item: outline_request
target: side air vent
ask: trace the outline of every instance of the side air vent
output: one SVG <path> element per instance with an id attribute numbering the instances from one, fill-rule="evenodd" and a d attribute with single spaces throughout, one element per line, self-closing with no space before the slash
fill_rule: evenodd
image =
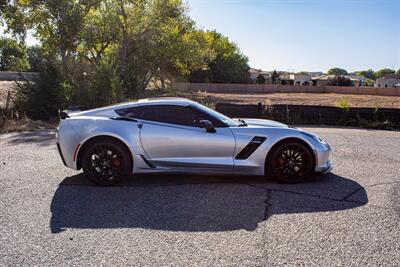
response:
<path id="1" fill-rule="evenodd" d="M 156 166 L 152 163 L 154 162 L 152 162 L 147 159 L 142 155 L 140 155 L 143 160 L 148 166 L 152 168 L 156 168 Z"/>
<path id="2" fill-rule="evenodd" d="M 247 159 L 266 139 L 266 137 L 262 137 L 256 136 L 245 146 L 235 158 L 240 160 L 243 159 Z"/>

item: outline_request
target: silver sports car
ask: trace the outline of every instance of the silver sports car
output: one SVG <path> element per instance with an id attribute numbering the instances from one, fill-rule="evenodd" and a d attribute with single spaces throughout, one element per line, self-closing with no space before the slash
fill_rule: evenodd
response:
<path id="1" fill-rule="evenodd" d="M 290 183 L 297 183 L 315 172 L 324 174 L 333 169 L 329 157 L 331 148 L 325 141 L 313 134 L 278 122 L 260 119 L 232 119 L 191 100 L 180 98 L 159 98 L 157 99 L 146 99 L 97 109 L 67 113 L 60 112 L 61 119 L 57 132 L 57 146 L 64 164 L 68 167 L 78 170 L 82 168 L 88 179 L 99 185 L 112 185 L 117 183 L 125 176 L 138 173 L 176 173 L 242 175 L 259 175 L 276 178 L 279 182 Z"/>

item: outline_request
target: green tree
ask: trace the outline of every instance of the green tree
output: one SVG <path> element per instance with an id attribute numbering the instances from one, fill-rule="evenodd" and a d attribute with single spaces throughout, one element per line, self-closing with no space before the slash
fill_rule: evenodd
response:
<path id="1" fill-rule="evenodd" d="M 20 43 L 13 39 L 9 38 L 0 38 L 0 71 L 25 71 L 29 69 L 29 64 L 27 58 L 27 53 L 26 46 Z"/>
<path id="2" fill-rule="evenodd" d="M 348 75 L 348 73 L 345 69 L 339 68 L 335 67 L 337 68 L 332 68 L 328 70 L 327 74 L 332 75 Z"/>
<path id="3" fill-rule="evenodd" d="M 356 75 L 364 77 L 371 80 L 375 80 L 376 78 L 375 73 L 372 69 L 368 69 L 368 70 L 359 71 L 355 72 Z"/>
<path id="4" fill-rule="evenodd" d="M 25 17 L 21 10 L 19 8 L 19 1 L 7 0 L 0 0 L 0 25 L 7 25 L 6 32 L 11 32 L 16 39 L 21 42 L 25 41 L 26 33 L 26 27 L 24 19 Z"/>
<path id="5" fill-rule="evenodd" d="M 365 86 L 371 87 L 374 86 L 374 81 L 370 79 L 368 79 L 364 81 L 362 85 Z"/>
<path id="6" fill-rule="evenodd" d="M 271 79 L 274 84 L 279 78 L 279 76 L 276 70 L 274 70 L 271 76 Z"/>
<path id="7" fill-rule="evenodd" d="M 78 104 L 87 101 L 80 92 L 86 90 L 79 81 L 80 75 L 77 73 L 82 70 L 80 65 L 84 64 L 77 53 L 77 48 L 81 40 L 79 35 L 83 26 L 83 19 L 88 13 L 100 1 L 94 0 L 51 0 L 45 1 L 28 0 L 24 1 L 9 1 L 7 9 L 15 12 L 6 12 L 6 23 L 15 35 L 24 36 L 27 29 L 35 29 L 37 38 L 41 41 L 43 57 L 47 58 L 44 69 L 48 70 L 53 69 L 52 75 L 59 75 L 52 78 L 59 83 L 50 83 L 42 89 L 46 91 L 50 90 L 49 86 L 53 86 L 52 90 L 68 90 L 65 92 L 60 92 L 60 95 L 75 96 L 64 98 L 69 100 L 74 101 Z M 46 83 L 36 83 L 44 85 Z M 41 74 L 46 75 L 42 71 Z"/>
<path id="8" fill-rule="evenodd" d="M 260 74 L 257 76 L 257 83 L 260 84 L 265 84 L 265 80 L 266 81 L 264 76 Z"/>
<path id="9" fill-rule="evenodd" d="M 29 46 L 27 49 L 27 58 L 30 66 L 29 71 L 35 72 L 39 72 L 40 70 L 41 64 L 42 64 L 44 59 L 41 47 L 36 45 L 37 46 Z"/>
<path id="10" fill-rule="evenodd" d="M 203 32 L 207 45 L 205 48 L 209 57 L 205 59 L 207 65 L 201 69 L 192 71 L 188 79 L 193 82 L 203 82 L 226 83 L 249 83 L 249 73 L 248 58 L 241 53 L 236 44 L 230 42 L 228 38 L 214 31 Z"/>
<path id="11" fill-rule="evenodd" d="M 385 69 L 382 69 L 376 72 L 376 76 L 377 80 L 378 78 L 382 78 L 387 75 L 391 74 L 395 74 L 395 70 L 387 68 L 383 68 Z"/>
<path id="12" fill-rule="evenodd" d="M 200 49 L 202 45 L 198 43 L 199 39 L 194 30 L 194 23 L 186 16 L 186 8 L 181 1 L 175 0 L 164 1 L 158 0 L 137 1 L 133 6 L 131 1 L 109 0 L 101 3 L 96 8 L 92 8 L 85 18 L 82 36 L 83 41 L 78 48 L 79 54 L 89 62 L 90 69 L 94 69 L 94 72 L 87 71 L 87 73 L 97 73 L 98 66 L 100 72 L 112 75 L 108 80 L 114 82 L 107 85 L 114 91 L 113 95 L 122 94 L 123 97 L 134 98 L 140 96 L 151 80 L 159 78 L 164 88 L 166 77 L 188 73 L 188 69 L 202 66 L 203 58 Z M 108 65 L 112 70 L 105 71 Z M 113 25 L 120 25 L 117 29 Z M 118 101 L 118 99 L 111 99 L 111 101 Z"/>
<path id="13" fill-rule="evenodd" d="M 396 73 L 396 75 L 400 75 L 400 68 L 399 68 Z"/>
<path id="14" fill-rule="evenodd" d="M 8 2 L 9 7 L 17 10 L 25 16 L 21 21 L 25 29 L 34 28 L 38 39 L 41 40 L 43 56 L 58 59 L 45 62 L 58 69 L 59 81 L 68 92 L 64 92 L 67 100 L 78 104 L 83 102 L 95 105 L 100 105 L 140 95 L 153 78 L 174 75 L 178 73 L 187 73 L 189 68 L 201 68 L 203 60 L 202 53 L 197 50 L 202 46 L 197 44 L 196 38 L 191 39 L 194 28 L 194 24 L 186 14 L 186 6 L 179 0 L 140 0 L 133 2 L 129 0 L 57 0 L 41 1 L 27 0 Z M 108 81 L 108 84 L 99 84 L 95 79 L 107 75 L 111 75 L 102 81 Z M 10 12 L 8 21 L 15 20 Z M 93 97 L 95 93 L 104 97 Z M 98 99 L 104 99 L 98 103 Z M 107 90 L 111 92 L 100 92 Z"/>
<path id="15" fill-rule="evenodd" d="M 9 0 L 2 0 L 0 8 L 4 11 L 4 20 L 14 35 L 23 39 L 28 29 L 34 29 L 36 36 L 41 43 L 41 48 L 30 48 L 29 52 L 32 69 L 40 72 L 42 78 L 29 90 L 21 90 L 20 98 L 22 103 L 28 103 L 23 99 L 34 99 L 30 91 L 45 98 L 47 92 L 51 95 L 57 95 L 57 105 L 84 104 L 90 106 L 98 106 L 140 96 L 150 86 L 161 84 L 165 88 L 172 77 L 180 76 L 185 77 L 198 73 L 211 81 L 239 83 L 248 81 L 248 59 L 240 52 L 238 48 L 225 37 L 215 32 L 207 32 L 196 29 L 194 22 L 187 15 L 187 6 L 180 0 L 48 0 L 44 1 L 32 0 L 17 1 Z M 50 104 L 51 99 L 44 99 L 41 104 L 53 113 L 54 109 Z M 46 83 L 47 78 L 53 76 L 53 82 Z"/>
<path id="16" fill-rule="evenodd" d="M 236 44 L 230 42 L 228 38 L 214 31 L 209 33 L 213 36 L 213 41 L 212 46 L 215 50 L 216 55 L 215 59 L 211 61 L 209 65 L 212 75 L 212 81 L 218 83 L 249 83 L 249 73 L 248 58 L 241 53 L 236 45 Z"/>

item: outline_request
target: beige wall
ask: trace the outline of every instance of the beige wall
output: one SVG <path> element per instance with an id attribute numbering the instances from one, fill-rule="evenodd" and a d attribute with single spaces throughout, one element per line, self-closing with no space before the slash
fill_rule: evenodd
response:
<path id="1" fill-rule="evenodd" d="M 36 79 L 34 78 L 37 78 L 39 74 L 38 73 L 28 72 L 14 72 L 0 71 L 0 81 L 32 81 Z"/>
<path id="2" fill-rule="evenodd" d="M 387 88 L 393 88 L 395 84 L 396 84 L 400 83 L 400 79 L 394 78 L 380 78 L 382 79 L 377 79 L 374 86 L 376 87 Z"/>
<path id="3" fill-rule="evenodd" d="M 387 88 L 365 87 L 330 86 L 302 86 L 284 85 L 262 84 L 223 84 L 201 83 L 173 82 L 173 88 L 182 91 L 206 91 L 212 93 L 284 93 L 331 93 L 350 94 L 371 95 L 394 96 L 400 96 L 400 88 Z"/>

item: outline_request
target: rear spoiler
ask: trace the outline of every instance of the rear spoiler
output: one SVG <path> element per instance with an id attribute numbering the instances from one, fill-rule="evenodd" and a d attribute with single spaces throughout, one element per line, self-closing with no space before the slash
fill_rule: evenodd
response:
<path id="1" fill-rule="evenodd" d="M 59 118 L 62 119 L 70 118 L 69 113 L 83 111 L 87 110 L 89 109 L 85 106 L 70 106 L 66 108 L 68 109 L 62 110 L 59 109 L 58 114 L 59 112 Z"/>
<path id="2" fill-rule="evenodd" d="M 63 110 L 64 111 L 58 110 L 58 114 L 60 119 L 65 119 L 70 117 L 67 112 Z"/>

